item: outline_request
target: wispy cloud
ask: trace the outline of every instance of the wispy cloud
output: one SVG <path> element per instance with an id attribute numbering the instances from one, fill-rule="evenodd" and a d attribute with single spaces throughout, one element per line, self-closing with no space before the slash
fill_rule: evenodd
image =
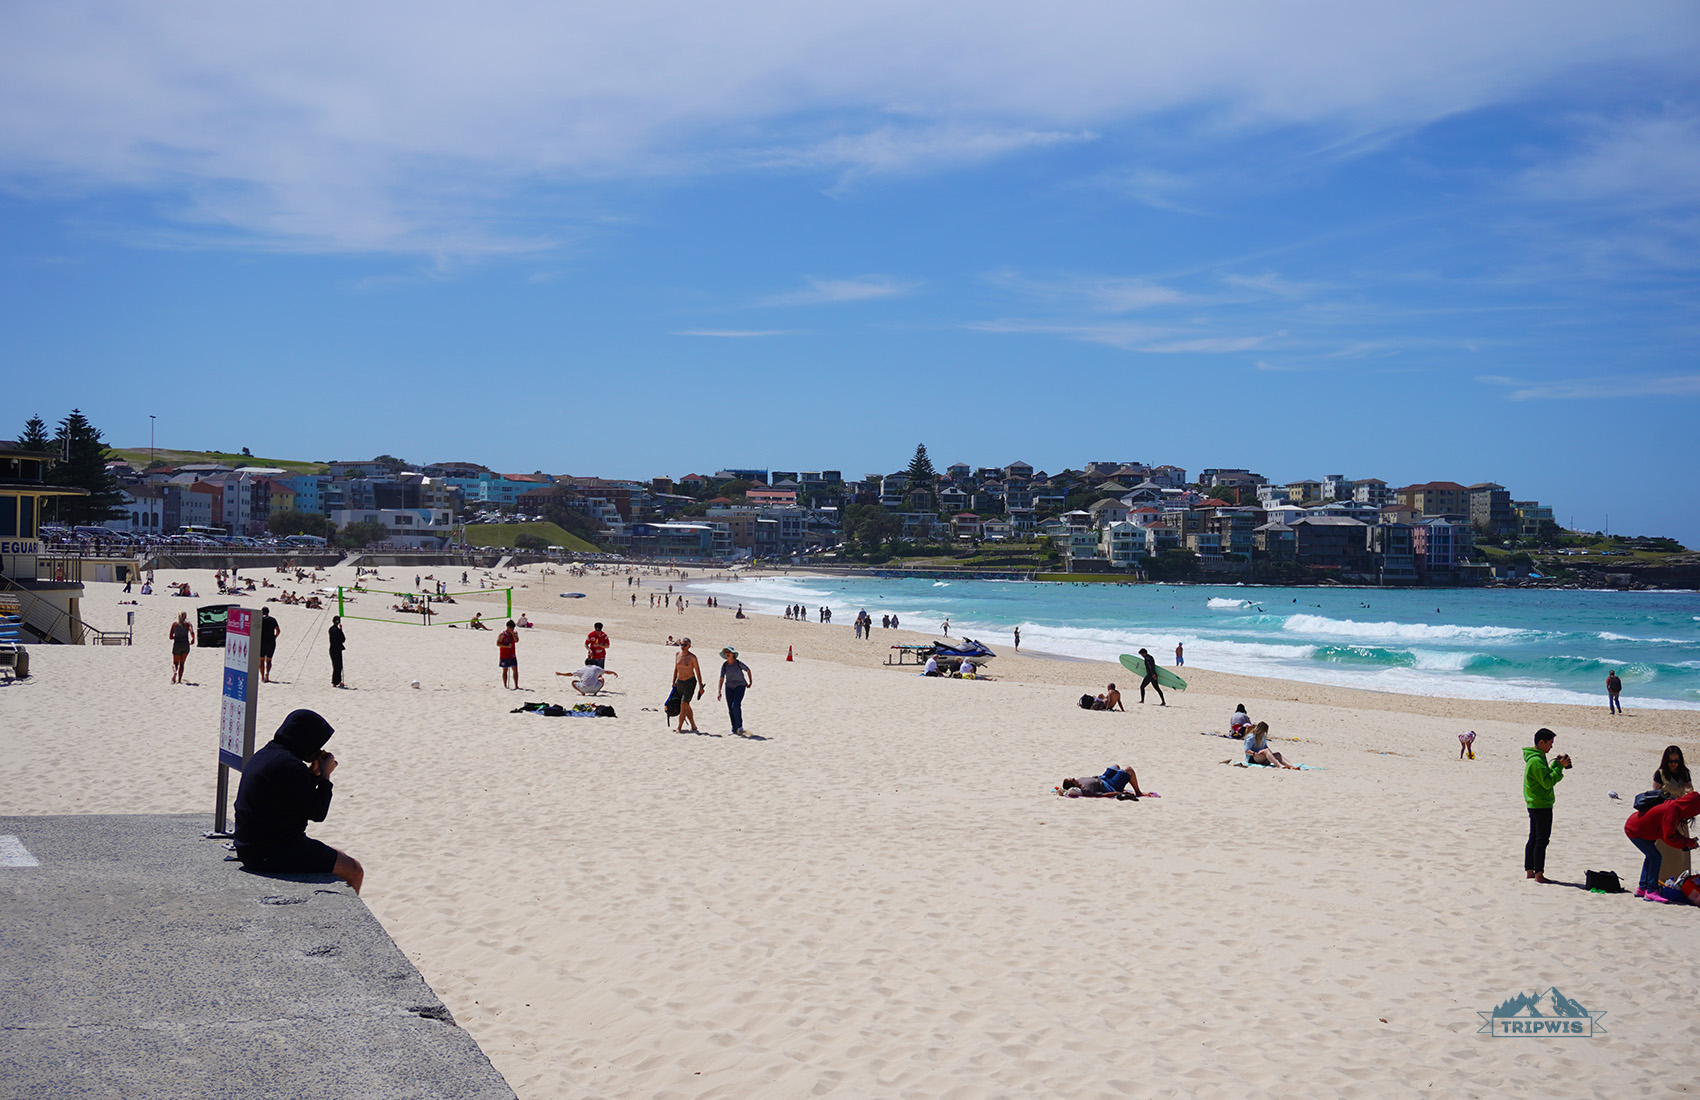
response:
<path id="1" fill-rule="evenodd" d="M 1595 400 L 1615 398 L 1674 397 L 1700 397 L 1700 374 L 1678 375 L 1599 378 L 1530 382 L 1509 377 L 1486 375 L 1477 377 L 1478 382 L 1508 389 L 1507 398 L 1513 401 L 1542 400 Z"/>
<path id="2" fill-rule="evenodd" d="M 1646 85 L 1691 76 L 1700 28 L 1685 4 L 1548 4 L 1531 20 L 1528 7 L 1453 0 L 1385 7 L 1372 19 L 1341 19 L 1337 3 L 1272 4 L 1243 0 L 1177 5 L 1145 0 L 995 6 L 966 18 L 964 7 L 883 0 L 800 9 L 782 0 L 712 6 L 669 0 L 633 5 L 495 3 L 474 9 L 383 0 L 357 5 L 178 5 L 120 3 L 9 5 L 0 42 L 0 187 L 37 196 L 141 198 L 167 224 L 216 247 L 492 256 L 571 244 L 561 226 L 602 224 L 599 210 L 575 210 L 561 200 L 600 183 L 723 172 L 822 171 L 851 180 L 875 174 L 940 170 L 1132 133 L 1155 120 L 1176 119 L 1175 145 L 1206 150 L 1224 133 L 1276 133 L 1301 125 L 1338 156 L 1361 156 L 1384 136 L 1480 106 L 1513 101 L 1579 72 L 1619 67 Z M 1149 167 L 1128 174 L 1126 186 L 1141 202 L 1167 209 L 1189 205 L 1183 174 Z M 1585 179 L 1617 171 L 1577 163 L 1570 174 Z"/>
<path id="3" fill-rule="evenodd" d="M 1214 354 L 1249 350 L 1264 345 L 1271 337 L 1218 336 L 1177 338 L 1176 330 L 1154 326 L 1125 323 L 1093 324 L 1073 324 L 1014 319 L 972 322 L 964 326 L 967 330 L 998 334 L 1049 335 L 1152 354 Z"/>
<path id="4" fill-rule="evenodd" d="M 843 279 L 824 279 L 808 277 L 804 288 L 769 296 L 758 300 L 756 305 L 767 307 L 804 306 L 868 301 L 900 297 L 917 289 L 923 284 L 918 281 L 907 281 L 884 275 L 869 275 Z"/>
<path id="5" fill-rule="evenodd" d="M 1195 302 L 1196 298 L 1172 287 L 1135 277 L 1108 277 L 1068 276 L 1057 278 L 1038 278 L 1023 276 L 1007 269 L 985 275 L 984 280 L 999 288 L 1053 307 L 1083 309 L 1105 313 L 1124 313 Z"/>
<path id="6" fill-rule="evenodd" d="M 742 339 L 795 335 L 799 330 L 743 330 L 721 329 L 698 329 L 671 332 L 671 335 L 680 336 L 721 338 Z"/>
<path id="7" fill-rule="evenodd" d="M 1528 171 L 1521 180 L 1527 193 L 1543 200 L 1594 203 L 1606 202 L 1655 207 L 1678 205 L 1692 207 L 1700 193 L 1700 115 L 1670 110 L 1657 115 L 1622 118 L 1593 117 L 1582 121 L 1583 142 L 1580 151 Z"/>
<path id="8" fill-rule="evenodd" d="M 887 126 L 866 132 L 840 135 L 799 147 L 775 149 L 754 159 L 763 167 L 820 168 L 844 171 L 834 191 L 841 191 L 864 176 L 932 170 L 985 160 L 1024 150 L 1093 141 L 1098 136 L 1088 131 L 1077 132 L 957 126 L 922 128 Z"/>

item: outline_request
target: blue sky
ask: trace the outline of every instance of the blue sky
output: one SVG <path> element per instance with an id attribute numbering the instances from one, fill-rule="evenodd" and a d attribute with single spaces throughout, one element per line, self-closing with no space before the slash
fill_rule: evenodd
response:
<path id="1" fill-rule="evenodd" d="M 1692 440 L 1700 387 L 1700 15 L 1691 3 L 874 4 L 399 5 L 9 4 L 0 13 L 0 360 L 8 384 L 1 433 L 79 405 L 116 445 L 146 445 L 151 412 L 161 444 L 314 459 L 392 453 L 420 461 L 470 458 L 502 469 L 645 477 L 735 466 L 873 472 L 900 468 L 921 441 L 937 461 L 1062 467 L 1102 459 L 1250 467 L 1278 480 L 1341 473 L 1390 480 L 1493 480 L 1554 506 L 1561 522 L 1700 540 Z"/>

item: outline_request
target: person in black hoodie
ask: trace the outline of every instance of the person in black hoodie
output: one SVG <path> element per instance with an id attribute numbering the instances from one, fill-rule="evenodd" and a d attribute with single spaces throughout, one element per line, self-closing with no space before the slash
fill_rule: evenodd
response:
<path id="1" fill-rule="evenodd" d="M 248 870 L 273 873 L 329 873 L 344 880 L 359 894 L 364 875 L 362 865 L 350 856 L 306 835 L 307 822 L 325 821 L 334 790 L 329 778 L 337 765 L 334 756 L 323 748 L 335 730 L 322 716 L 312 710 L 298 709 L 287 715 L 269 743 L 253 754 L 244 767 L 235 803 L 235 852 Z"/>

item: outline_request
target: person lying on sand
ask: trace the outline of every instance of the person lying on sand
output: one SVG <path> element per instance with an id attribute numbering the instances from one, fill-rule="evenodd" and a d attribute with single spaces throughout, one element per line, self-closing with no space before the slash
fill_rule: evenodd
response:
<path id="1" fill-rule="evenodd" d="M 1133 798 L 1143 797 L 1135 772 L 1130 768 L 1123 769 L 1120 765 L 1111 764 L 1102 775 L 1082 778 L 1064 778 L 1060 788 L 1066 797 L 1111 797 L 1124 793 L 1131 785 Z"/>
<path id="2" fill-rule="evenodd" d="M 1245 763 L 1250 764 L 1260 764 L 1294 770 L 1298 770 L 1296 765 L 1288 763 L 1280 753 L 1267 746 L 1268 723 L 1259 721 L 1244 738 L 1245 754 Z"/>

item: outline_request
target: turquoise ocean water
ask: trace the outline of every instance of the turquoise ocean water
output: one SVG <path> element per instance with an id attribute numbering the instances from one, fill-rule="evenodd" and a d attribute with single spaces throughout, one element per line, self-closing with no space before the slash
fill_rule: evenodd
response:
<path id="1" fill-rule="evenodd" d="M 837 625 L 846 626 L 862 607 L 876 618 L 894 612 L 908 630 L 935 631 L 948 616 L 953 637 L 971 636 L 1003 651 L 1019 624 L 1025 649 L 1106 661 L 1145 646 L 1165 665 L 1172 664 L 1176 642 L 1183 642 L 1188 666 L 1377 690 L 1467 698 L 1603 704 L 1606 671 L 1618 670 L 1627 702 L 1700 710 L 1700 593 L 1543 590 L 1288 588 L 1077 584 L 1010 581 L 780 577 L 693 584 L 757 613 L 780 613 L 788 603 L 832 607 Z"/>

